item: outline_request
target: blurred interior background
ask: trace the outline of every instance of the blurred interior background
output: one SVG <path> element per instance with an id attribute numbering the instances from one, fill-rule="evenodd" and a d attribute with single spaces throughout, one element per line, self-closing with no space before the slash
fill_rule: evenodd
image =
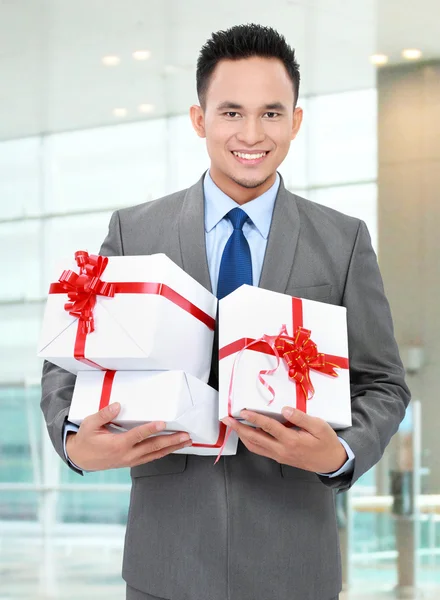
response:
<path id="1" fill-rule="evenodd" d="M 297 51 L 302 80 L 299 104 L 304 108 L 304 125 L 280 169 L 289 190 L 366 221 L 376 250 L 394 317 L 396 334 L 415 401 L 382 461 L 345 494 L 337 496 L 346 598 L 438 597 L 440 590 L 440 462 L 438 366 L 440 359 L 440 278 L 439 257 L 440 201 L 440 5 L 438 0 L 261 0 L 224 0 L 220 3 L 194 0 L 0 0 L 0 418 L 3 425 L 0 440 L 0 598 L 123 599 L 125 589 L 120 572 L 130 486 L 129 470 L 116 470 L 78 476 L 64 465 L 51 446 L 39 407 L 41 362 L 36 358 L 39 330 L 49 283 L 57 278 L 53 265 L 79 248 L 97 253 L 113 210 L 156 198 L 193 184 L 209 165 L 205 144 L 192 130 L 187 109 L 196 102 L 195 67 L 199 49 L 213 31 L 250 21 L 275 27 Z"/>

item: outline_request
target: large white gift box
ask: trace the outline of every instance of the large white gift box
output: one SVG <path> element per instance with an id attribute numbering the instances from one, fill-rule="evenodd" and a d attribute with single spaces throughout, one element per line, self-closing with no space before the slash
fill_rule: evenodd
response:
<path id="1" fill-rule="evenodd" d="M 51 284 L 45 311 L 39 345 L 39 356 L 75 374 L 79 371 L 92 369 L 113 370 L 183 370 L 205 382 L 209 379 L 217 304 L 217 298 L 163 254 L 103 258 L 78 251 L 75 256 L 77 262 L 64 263 L 57 273 L 58 282 Z"/>
<path id="2" fill-rule="evenodd" d="M 219 419 L 229 415 L 241 420 L 240 411 L 246 408 L 285 422 L 280 410 L 285 406 L 291 406 L 327 421 L 335 430 L 352 426 L 346 311 L 344 307 L 298 298 L 247 285 L 243 286 L 219 301 Z"/>
<path id="3" fill-rule="evenodd" d="M 181 371 L 110 371 L 106 372 L 92 371 L 83 371 L 78 373 L 71 404 L 68 419 L 79 426 L 83 419 L 114 402 L 119 402 L 121 406 L 120 412 L 110 426 L 112 431 L 127 431 L 138 425 L 153 421 L 166 421 L 166 429 L 157 435 L 168 434 L 181 431 L 190 433 L 193 445 L 176 451 L 176 453 L 217 456 L 224 440 L 226 427 L 218 421 L 218 392 L 194 377 Z M 236 435 L 230 437 L 222 454 L 236 454 L 238 439 Z"/>

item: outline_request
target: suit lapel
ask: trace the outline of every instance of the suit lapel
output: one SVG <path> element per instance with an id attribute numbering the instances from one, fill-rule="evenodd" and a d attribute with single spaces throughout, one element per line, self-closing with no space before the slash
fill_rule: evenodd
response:
<path id="1" fill-rule="evenodd" d="M 294 195 L 286 190 L 282 176 L 275 204 L 259 286 L 263 288 L 285 294 L 289 277 L 291 272 L 300 229 L 299 213 Z M 179 224 L 179 238 L 184 270 L 211 292 L 212 290 L 206 252 L 204 214 L 204 206 L 203 175 L 197 183 L 188 189 L 184 198 Z"/>
<path id="2" fill-rule="evenodd" d="M 292 269 L 294 256 L 299 234 L 299 214 L 294 196 L 285 190 L 282 177 L 276 200 L 260 282 L 260 287 L 274 291 L 285 293 L 289 276 Z M 179 238 L 183 269 L 212 293 L 209 270 L 207 261 L 205 237 L 203 175 L 197 183 L 188 189 L 184 198 L 179 221 Z M 213 349 L 212 365 L 209 383 L 213 388 L 218 389 L 218 322 L 217 320 Z"/>
<path id="3" fill-rule="evenodd" d="M 281 180 L 275 204 L 259 286 L 275 292 L 285 293 L 293 264 L 296 247 L 298 242 L 300 227 L 299 213 L 294 195 L 285 189 L 283 180 L 281 176 Z"/>
<path id="4" fill-rule="evenodd" d="M 182 257 L 183 269 L 206 288 L 212 292 L 209 270 L 207 262 L 205 235 L 204 210 L 204 191 L 203 186 L 204 174 L 197 183 L 188 189 L 184 199 L 179 222 L 179 238 Z"/>

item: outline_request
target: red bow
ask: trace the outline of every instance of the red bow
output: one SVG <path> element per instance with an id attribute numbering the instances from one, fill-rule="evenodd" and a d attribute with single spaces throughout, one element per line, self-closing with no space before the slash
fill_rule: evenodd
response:
<path id="1" fill-rule="evenodd" d="M 339 366 L 328 361 L 326 355 L 318 352 L 317 346 L 311 339 L 311 331 L 302 327 L 298 327 L 294 337 L 288 336 L 284 325 L 280 335 L 275 340 L 274 349 L 287 365 L 289 377 L 302 387 L 305 399 L 309 399 L 313 397 L 314 393 L 314 388 L 310 378 L 310 369 L 335 377 L 339 376 L 334 369 Z"/>
<path id="2" fill-rule="evenodd" d="M 64 270 L 59 280 L 60 284 L 67 293 L 70 301 L 64 305 L 65 310 L 71 315 L 79 319 L 81 332 L 87 334 L 94 331 L 94 323 L 93 310 L 96 303 L 96 296 L 100 295 L 108 297 L 113 297 L 115 292 L 113 283 L 103 282 L 100 278 L 106 267 L 108 262 L 108 258 L 96 255 L 90 255 L 85 251 L 79 251 L 75 253 L 75 259 L 80 270 L 79 274 L 69 270 Z"/>

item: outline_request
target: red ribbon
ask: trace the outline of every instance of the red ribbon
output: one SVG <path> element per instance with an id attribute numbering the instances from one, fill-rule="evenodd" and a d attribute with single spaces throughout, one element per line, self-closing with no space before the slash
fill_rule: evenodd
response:
<path id="1" fill-rule="evenodd" d="M 293 337 L 287 334 L 287 329 L 284 324 L 279 334 L 274 336 L 265 335 L 255 340 L 248 338 L 243 338 L 232 343 L 220 350 L 219 355 L 220 360 L 232 354 L 239 352 L 234 362 L 233 371 L 241 353 L 248 349 L 275 356 L 277 360 L 276 368 L 259 371 L 258 379 L 271 394 L 273 398 L 267 403 L 271 405 L 275 397 L 275 390 L 264 380 L 263 375 L 271 375 L 278 370 L 281 360 L 285 362 L 288 369 L 288 376 L 295 382 L 297 389 L 297 408 L 306 413 L 306 402 L 314 396 L 314 389 L 310 377 L 310 370 L 314 370 L 337 378 L 336 368 L 348 368 L 348 359 L 318 352 L 317 346 L 311 339 L 311 331 L 299 326 Z M 232 404 L 231 398 L 229 398 L 228 407 L 229 416 L 231 416 Z M 233 380 L 233 376 L 231 376 L 231 385 Z"/>
<path id="2" fill-rule="evenodd" d="M 79 268 L 79 274 L 70 270 L 63 271 L 59 281 L 65 292 L 67 292 L 70 302 L 66 303 L 64 307 L 69 314 L 79 319 L 79 325 L 82 332 L 87 334 L 94 331 L 94 325 L 93 310 L 96 303 L 96 295 L 102 295 L 108 297 L 114 297 L 114 286 L 110 283 L 103 282 L 100 278 L 108 263 L 108 258 L 91 254 L 90 257 L 86 251 L 79 251 L 75 253 L 75 259 Z"/>
<path id="3" fill-rule="evenodd" d="M 251 350 L 273 355 L 277 358 L 277 365 L 272 369 L 259 371 L 258 379 L 271 394 L 272 398 L 267 404 L 271 405 L 275 397 L 275 390 L 264 380 L 263 375 L 271 375 L 277 371 L 282 360 L 287 364 L 289 378 L 296 384 L 296 408 L 307 413 L 307 401 L 313 397 L 314 389 L 310 377 L 310 369 L 334 377 L 338 376 L 335 368 L 349 369 L 349 359 L 317 352 L 317 346 L 311 339 L 311 331 L 303 328 L 303 319 L 302 300 L 298 298 L 292 298 L 292 319 L 294 336 L 289 336 L 285 325 L 282 326 L 280 333 L 274 336 L 264 335 L 258 339 L 242 338 L 224 347 L 219 350 L 219 360 L 236 353 L 231 375 L 228 393 L 228 416 L 232 418 L 232 398 L 234 374 L 238 359 L 245 350 Z M 293 425 L 288 421 L 283 423 L 288 427 Z M 226 436 L 225 444 L 229 436 L 229 431 Z M 221 450 L 217 459 L 218 460 L 221 454 Z"/>
<path id="4" fill-rule="evenodd" d="M 109 405 L 112 389 L 114 378 L 117 371 L 106 371 L 104 378 L 99 407 L 99 411 Z M 215 444 L 210 445 L 206 444 L 193 443 L 191 447 L 212 448 L 221 448 L 225 440 L 226 432 L 226 425 L 221 422 L 219 424 L 219 436 Z"/>
<path id="5" fill-rule="evenodd" d="M 78 319 L 78 327 L 74 350 L 74 359 L 98 369 L 105 370 L 104 368 L 85 357 L 85 347 L 87 336 L 95 330 L 93 312 L 98 295 L 112 297 L 119 293 L 140 294 L 153 294 L 162 296 L 175 304 L 205 324 L 209 329 L 214 330 L 215 326 L 215 319 L 190 302 L 167 285 L 161 283 L 145 282 L 102 282 L 101 277 L 108 263 L 108 258 L 96 255 L 90 255 L 84 251 L 79 251 L 74 254 L 79 270 L 79 274 L 69 270 L 64 270 L 58 282 L 50 285 L 49 294 L 68 294 L 69 301 L 64 307 L 67 312 Z"/>

